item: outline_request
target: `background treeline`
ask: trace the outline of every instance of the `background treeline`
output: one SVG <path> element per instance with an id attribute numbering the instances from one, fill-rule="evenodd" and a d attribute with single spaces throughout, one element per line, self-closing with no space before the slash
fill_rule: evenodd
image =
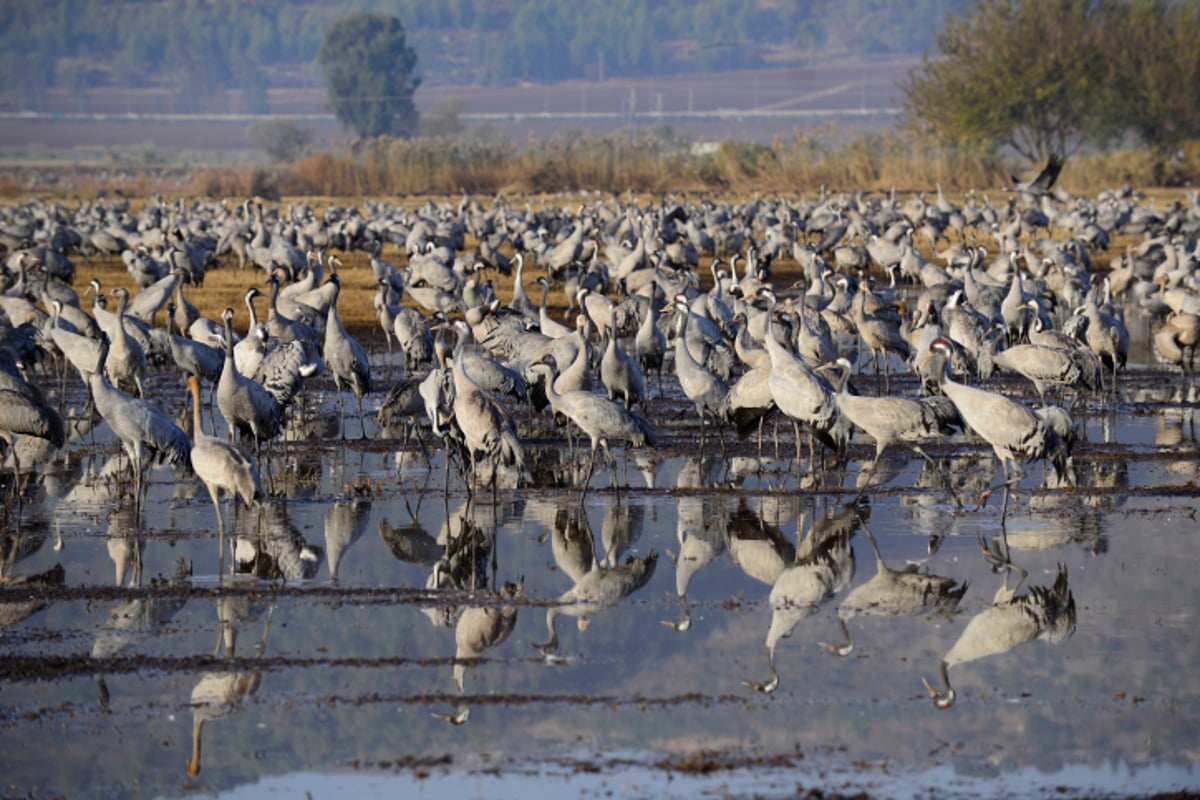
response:
<path id="1" fill-rule="evenodd" d="M 327 27 L 353 9 L 391 14 L 400 18 L 418 55 L 424 85 L 628 76 L 749 68 L 807 54 L 868 55 L 923 52 L 933 42 L 933 27 L 962 0 L 914 0 L 901 4 L 880 0 L 813 0 L 801 3 L 784 0 L 731 0 L 568 2 L 557 0 L 377 0 L 308 2 L 216 0 L 123 1 L 91 0 L 7 0 L 0 9 L 0 90 L 17 91 L 23 108 L 37 110 L 46 88 L 57 87 L 79 92 L 102 86 L 168 87 L 177 90 L 180 112 L 225 88 L 245 91 L 247 111 L 268 112 L 266 88 L 320 86 L 320 75 L 312 66 Z"/>

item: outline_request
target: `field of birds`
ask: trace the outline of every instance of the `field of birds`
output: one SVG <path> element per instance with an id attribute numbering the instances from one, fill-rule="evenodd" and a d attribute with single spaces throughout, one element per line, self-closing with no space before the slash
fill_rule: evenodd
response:
<path id="1" fill-rule="evenodd" d="M 12 199 L 0 205 L 4 275 L 0 311 L 0 436 L 4 449 L 0 593 L 0 784 L 5 795 L 144 796 L 334 793 L 520 796 L 552 786 L 573 794 L 984 796 L 1051 793 L 1130 796 L 1200 789 L 1194 726 L 1200 699 L 1188 674 L 1200 650 L 1192 601 L 1198 501 L 1193 351 L 1200 336 L 1200 202 L 1194 192 L 1144 194 L 1127 186 L 1079 196 L 1057 184 L 1073 165 L 1056 158 L 1008 187 L 952 195 L 827 189 L 788 196 L 553 194 L 401 198 L 121 197 Z"/>

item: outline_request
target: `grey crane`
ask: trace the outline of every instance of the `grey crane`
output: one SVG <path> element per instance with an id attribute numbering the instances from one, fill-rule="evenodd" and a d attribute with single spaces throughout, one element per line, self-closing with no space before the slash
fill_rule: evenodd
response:
<path id="1" fill-rule="evenodd" d="M 771 361 L 769 384 L 775 404 L 780 411 L 795 422 L 805 425 L 827 446 L 839 453 L 843 452 L 849 433 L 830 385 L 802 360 L 786 349 L 778 340 L 774 326 L 767 324 L 765 342 Z M 767 300 L 770 314 L 775 314 L 776 296 L 770 289 L 762 289 L 759 294 Z M 800 455 L 799 443 L 797 439 L 797 459 Z"/>
<path id="2" fill-rule="evenodd" d="M 432 363 L 434 354 L 433 339 L 428 322 L 420 312 L 413 308 L 401 305 L 396 309 L 393 330 L 403 355 L 406 369 L 413 370 L 420 365 Z"/>
<path id="3" fill-rule="evenodd" d="M 181 335 L 187 335 L 193 325 L 201 316 L 198 308 L 184 297 L 183 290 L 183 280 L 176 284 L 176 289 L 173 296 L 175 311 L 170 313 L 169 325 L 172 321 Z"/>
<path id="4" fill-rule="evenodd" d="M 146 353 L 139 343 L 127 332 L 125 313 L 129 293 L 122 287 L 118 287 L 112 291 L 119 303 L 113 318 L 116 328 L 112 331 L 104 331 L 110 338 L 110 349 L 105 366 L 107 375 L 114 385 L 125 391 L 135 390 L 138 397 L 143 397 L 147 366 Z"/>
<path id="5" fill-rule="evenodd" d="M 23 386 L 0 388 L 0 440 L 4 441 L 13 460 L 14 478 L 11 485 L 18 510 L 20 501 L 21 467 L 16 444 L 17 437 L 30 436 L 45 440 L 55 448 L 61 448 L 65 441 L 65 430 L 62 418 L 43 398 L 40 391 L 29 383 Z"/>
<path id="6" fill-rule="evenodd" d="M 657 373 L 660 392 L 662 394 L 662 367 L 667 348 L 665 335 L 658 324 L 658 300 L 652 296 L 646 306 L 646 311 L 639 324 L 635 337 L 635 352 L 644 377 L 652 370 Z"/>
<path id="7" fill-rule="evenodd" d="M 426 376 L 406 376 L 395 383 L 381 403 L 376 416 L 377 425 L 381 435 L 390 435 L 389 428 L 398 425 L 403 425 L 405 442 L 409 439 L 417 429 L 417 419 L 425 413 L 425 402 L 419 391 L 421 384 Z M 418 433 L 418 444 L 421 438 Z"/>
<path id="8" fill-rule="evenodd" d="M 512 299 L 509 303 L 509 307 L 528 320 L 535 321 L 539 319 L 539 308 L 535 306 L 526 292 L 523 282 L 524 254 L 519 252 L 514 256 L 515 264 L 513 276 L 513 294 Z"/>
<path id="9" fill-rule="evenodd" d="M 269 330 L 258 318 L 254 303 L 254 299 L 262 295 L 256 287 L 248 287 L 242 297 L 248 311 L 249 321 L 246 337 L 233 342 L 235 365 L 242 375 L 253 376 L 266 353 Z M 222 321 L 217 339 L 223 346 L 225 337 L 224 321 Z M 197 338 L 193 332 L 192 338 Z"/>
<path id="10" fill-rule="evenodd" d="M 972 618 L 955 643 L 942 659 L 939 669 L 941 688 L 934 688 L 927 680 L 923 681 L 935 705 L 941 709 L 951 708 L 956 699 L 956 693 L 950 683 L 949 670 L 958 665 L 1008 651 L 1017 646 L 1037 639 L 1057 643 L 1071 636 L 1076 627 L 1076 608 L 1068 583 L 1068 573 L 1065 565 L 1059 564 L 1053 585 L 1031 587 L 1026 595 L 1015 595 L 1020 586 L 1008 589 L 1009 571 L 990 606 Z"/>
<path id="11" fill-rule="evenodd" d="M 776 408 L 770 386 L 771 367 L 769 363 L 747 370 L 730 387 L 726 397 L 727 415 L 734 425 L 739 439 L 744 439 L 754 431 L 758 431 L 758 449 L 760 458 L 762 454 L 762 430 L 766 420 L 772 415 Z"/>
<path id="12" fill-rule="evenodd" d="M 552 338 L 558 338 L 562 336 L 569 335 L 573 332 L 571 328 L 553 319 L 547 311 L 547 299 L 549 291 L 549 280 L 543 276 L 539 276 L 536 281 L 541 287 L 541 298 L 538 308 L 539 329 L 543 334 Z"/>
<path id="13" fill-rule="evenodd" d="M 1084 332 L 1086 344 L 1100 359 L 1103 366 L 1112 373 L 1110 390 L 1115 403 L 1117 370 L 1124 368 L 1127 362 L 1129 347 L 1129 333 L 1122 320 L 1100 310 L 1094 291 L 1082 307 L 1075 310 L 1075 314 L 1083 314 L 1089 321 Z"/>
<path id="14" fill-rule="evenodd" d="M 300 377 L 299 348 L 289 348 L 290 356 L 271 367 L 265 384 L 243 375 L 235 367 L 232 339 L 233 308 L 227 308 L 221 313 L 226 328 L 225 361 L 217 387 L 217 404 L 230 429 L 231 437 L 235 430 L 244 436 L 254 438 L 256 454 L 260 452 L 261 443 L 277 436 L 283 427 L 286 412 L 295 396 Z"/>
<path id="15" fill-rule="evenodd" d="M 1032 199 L 1038 198 L 1049 193 L 1056 182 L 1065 164 L 1065 159 L 1060 153 L 1050 153 L 1046 164 L 1034 178 L 1028 181 L 1022 181 L 1016 176 L 1011 176 L 1013 186 L 1004 190 L 1020 193 Z"/>
<path id="16" fill-rule="evenodd" d="M 340 279 L 335 273 L 328 278 L 327 284 L 333 284 L 335 290 L 327 312 L 323 353 L 324 360 L 333 375 L 342 419 L 342 430 L 344 439 L 344 408 L 342 396 L 342 385 L 347 385 L 355 395 L 360 420 L 361 438 L 366 438 L 362 401 L 362 396 L 372 391 L 369 361 L 365 350 L 358 341 L 347 334 L 340 320 L 337 309 L 337 301 L 341 283 Z"/>
<path id="17" fill-rule="evenodd" d="M 224 554 L 225 526 L 219 502 L 220 492 L 237 497 L 248 506 L 255 504 L 265 495 L 257 466 L 240 448 L 228 441 L 203 433 L 199 378 L 193 374 L 187 380 L 193 406 L 193 433 L 190 454 L 190 462 L 194 473 L 201 479 L 208 491 L 218 520 L 219 542 L 219 553 Z"/>
<path id="18" fill-rule="evenodd" d="M 1006 484 L 1014 484 L 1025 474 L 1018 459 L 1050 459 L 1060 481 L 1064 478 L 1070 453 L 1067 443 L 1040 417 L 1023 405 L 1002 395 L 955 382 L 948 377 L 946 367 L 951 350 L 950 342 L 940 338 L 931 346 L 931 355 L 942 392 L 953 402 L 965 424 L 991 445 L 1004 470 Z"/>
<path id="19" fill-rule="evenodd" d="M 707 418 L 712 417 L 717 423 L 726 419 L 727 410 L 726 397 L 729 390 L 725 381 L 710 371 L 693 356 L 687 344 L 687 331 L 691 314 L 688 308 L 686 295 L 677 294 L 673 305 L 682 315 L 682 328 L 675 340 L 675 371 L 685 396 L 694 403 L 701 423 L 701 436 L 699 451 L 703 452 Z M 723 435 L 718 428 L 718 436 L 723 452 L 725 447 Z"/>
<path id="20" fill-rule="evenodd" d="M 876 443 L 875 457 L 869 468 L 873 471 L 886 448 L 898 440 L 909 444 L 913 450 L 932 464 L 932 459 L 921 449 L 920 442 L 941 436 L 941 425 L 937 415 L 930 405 L 920 399 L 900 397 L 868 397 L 851 394 L 848 390 L 849 380 L 844 380 L 836 398 L 839 410 L 849 421 L 869 435 Z M 838 365 L 842 367 L 848 377 L 851 367 L 847 359 L 838 359 Z"/>
<path id="21" fill-rule="evenodd" d="M 272 337 L 284 343 L 296 340 L 301 341 L 310 355 L 320 351 L 320 340 L 318 339 L 315 313 L 305 313 L 304 318 L 294 317 L 295 308 L 286 313 L 279 307 L 281 279 L 277 273 L 273 273 L 267 281 L 271 288 L 269 296 L 267 327 Z"/>
<path id="22" fill-rule="evenodd" d="M 487 460 L 492 465 L 491 481 L 495 487 L 498 468 L 502 464 L 523 470 L 524 459 L 514 420 L 508 411 L 467 372 L 463 357 L 468 329 L 460 320 L 457 328 L 460 335 L 452 359 L 452 374 L 454 389 L 453 418 L 462 434 L 469 461 L 464 467 L 474 475 L 480 460 Z"/>
<path id="23" fill-rule="evenodd" d="M 1094 390 L 1099 388 L 1095 370 L 1089 370 L 1090 363 L 1074 349 L 1047 347 L 1035 344 L 1020 344 L 991 355 L 992 363 L 1002 371 L 1019 374 L 1032 382 L 1040 398 L 1044 401 L 1047 390 L 1053 387 Z"/>
<path id="24" fill-rule="evenodd" d="M 631 356 L 620 346 L 615 328 L 609 331 L 607 344 L 601 359 L 600 368 L 600 377 L 608 391 L 609 399 L 615 399 L 620 394 L 626 407 L 630 408 L 639 403 L 644 404 L 646 393 L 645 380 L 636 359 Z"/>
<path id="25" fill-rule="evenodd" d="M 852 307 L 853 319 L 861 339 L 871 352 L 876 375 L 880 373 L 880 360 L 882 360 L 886 391 L 890 389 L 890 372 L 888 355 L 893 352 L 903 360 L 908 360 L 910 352 L 908 343 L 903 336 L 898 322 L 871 313 L 866 304 L 871 292 L 861 289 L 856 293 Z"/>
<path id="26" fill-rule="evenodd" d="M 133 397 L 113 386 L 104 372 L 109 346 L 105 339 L 100 343 L 99 370 L 89 375 L 89 385 L 97 410 L 119 439 L 132 464 L 135 484 L 135 502 L 139 509 L 142 501 L 143 469 L 148 465 L 165 462 L 187 467 L 191 445 L 189 438 L 164 412 L 146 400 Z"/>
<path id="27" fill-rule="evenodd" d="M 459 320 L 453 326 L 458 335 L 458 342 L 454 350 L 454 360 L 461 362 L 467 375 L 487 393 L 495 395 L 508 395 L 518 400 L 526 399 L 528 392 L 524 379 L 519 371 L 510 367 L 494 358 L 474 341 L 470 327 L 463 321 Z"/>
<path id="28" fill-rule="evenodd" d="M 1169 362 L 1180 365 L 1181 373 L 1183 399 L 1188 402 L 1190 389 L 1194 379 L 1194 355 L 1197 344 L 1200 340 L 1200 315 L 1185 312 L 1169 311 L 1161 328 L 1154 335 L 1153 342 L 1156 353 Z"/>
<path id="29" fill-rule="evenodd" d="M 548 373 L 546 381 L 546 391 L 552 407 L 571 421 L 590 438 L 591 446 L 591 457 L 584 483 L 585 490 L 594 469 L 598 446 L 602 445 L 610 464 L 610 475 L 615 476 L 615 466 L 609 448 L 609 439 L 625 440 L 635 447 L 655 446 L 655 436 L 653 431 L 642 417 L 615 402 L 588 391 L 570 391 L 560 394 L 555 387 L 555 376 L 557 365 L 552 355 L 548 354 L 536 365 Z"/>
<path id="30" fill-rule="evenodd" d="M 733 337 L 734 352 L 742 363 L 752 370 L 761 367 L 770 365 L 770 357 L 765 347 L 752 340 L 749 334 L 749 323 L 745 311 L 738 311 L 731 321 L 735 329 L 735 333 Z"/>
<path id="31" fill-rule="evenodd" d="M 99 370 L 99 340 L 69 329 L 64 326 L 61 314 L 63 307 L 60 301 L 54 300 L 52 304 L 53 313 L 49 330 L 50 337 L 59 350 L 80 373 L 82 379 L 86 381 L 88 374 Z"/>
<path id="32" fill-rule="evenodd" d="M 293 294 L 289 298 L 304 310 L 312 309 L 320 319 L 326 317 L 329 307 L 336 303 L 341 284 L 332 280 L 337 274 L 335 264 L 337 259 L 330 259 L 330 275 L 321 283 L 305 291 Z"/>
<path id="33" fill-rule="evenodd" d="M 214 386 L 219 379 L 225 355 L 219 349 L 198 341 L 168 332 L 171 354 L 177 366 L 187 374 L 201 377 L 211 382 Z M 168 319 L 173 321 L 175 305 L 168 304 Z"/>
<path id="34" fill-rule="evenodd" d="M 387 280 L 379 280 L 373 300 L 373 304 L 380 326 L 383 331 L 387 348 L 387 367 L 386 374 L 390 376 L 394 350 L 393 341 L 396 337 L 395 332 L 396 315 L 400 307 L 400 295 Z"/>
<path id="35" fill-rule="evenodd" d="M 136 295 L 129 299 L 125 313 L 148 324 L 152 324 L 154 316 L 169 300 L 183 280 L 183 271 L 176 269 L 149 286 L 144 288 Z"/>

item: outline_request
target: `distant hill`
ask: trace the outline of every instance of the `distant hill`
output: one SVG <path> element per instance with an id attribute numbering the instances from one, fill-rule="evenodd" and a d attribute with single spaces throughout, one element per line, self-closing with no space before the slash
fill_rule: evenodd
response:
<path id="1" fill-rule="evenodd" d="M 160 112 L 290 113 L 274 105 L 288 91 L 321 87 L 313 61 L 328 24 L 351 9 L 396 14 L 418 52 L 424 87 L 542 84 L 578 78 L 592 81 L 786 66 L 835 57 L 912 56 L 930 48 L 934 27 L 963 0 L 912 0 L 901 5 L 878 0 L 815 0 L 803 4 L 772 0 L 697 0 L 687 3 L 664 3 L 653 0 L 612 0 L 606 3 L 566 3 L 555 0 L 409 0 L 346 2 L 339 0 L 238 2 L 234 0 L 124 0 L 8 0 L 0 20 L 0 111 L 94 111 L 91 105 L 113 89 L 150 90 Z"/>

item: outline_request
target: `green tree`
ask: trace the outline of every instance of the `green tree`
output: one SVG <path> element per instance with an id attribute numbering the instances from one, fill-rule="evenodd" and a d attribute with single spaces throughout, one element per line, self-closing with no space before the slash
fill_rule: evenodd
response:
<path id="1" fill-rule="evenodd" d="M 1107 28 L 1109 41 L 1106 47 L 1113 70 L 1113 88 L 1111 110 L 1115 118 L 1113 124 L 1133 131 L 1149 146 L 1167 155 L 1188 139 L 1200 134 L 1200 62 L 1200 6 L 1190 3 L 1173 3 L 1166 0 L 1137 0 L 1114 7 L 1113 22 Z"/>
<path id="2" fill-rule="evenodd" d="M 317 57 L 325 76 L 330 107 L 338 120 L 362 137 L 385 135 L 408 136 L 415 131 L 418 115 L 411 97 L 421 81 L 415 73 L 417 58 L 415 50 L 407 45 L 404 28 L 397 17 L 380 14 L 353 13 L 333 23 L 326 33 Z"/>
<path id="3" fill-rule="evenodd" d="M 976 0 L 961 13 L 949 15 L 935 38 L 936 55 L 924 54 L 922 69 L 912 71 L 901 85 L 910 122 L 922 126 L 947 143 L 1008 145 L 1031 160 L 1041 160 L 1052 152 L 1072 152 L 1086 140 L 1105 134 L 1100 112 L 1109 87 L 1107 57 L 1100 45 L 1105 22 L 1104 7 L 1089 0 Z"/>

